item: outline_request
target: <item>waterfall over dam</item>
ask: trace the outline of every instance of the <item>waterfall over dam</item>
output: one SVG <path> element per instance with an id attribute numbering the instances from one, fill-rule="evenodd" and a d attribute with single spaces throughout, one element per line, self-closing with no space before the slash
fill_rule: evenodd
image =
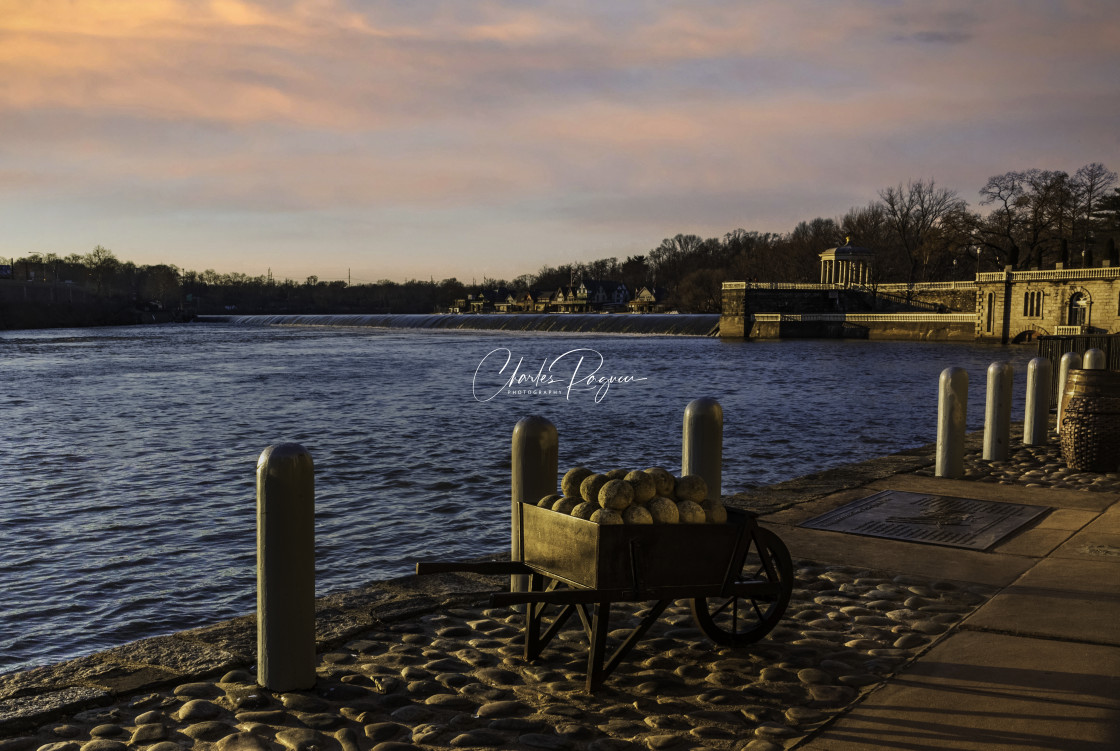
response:
<path id="1" fill-rule="evenodd" d="M 599 334 L 701 336 L 718 336 L 720 316 L 716 314 L 578 314 L 574 313 L 552 314 L 500 314 L 330 314 L 238 315 L 201 315 L 196 318 L 200 322 L 231 323 L 241 325 L 335 326 L 425 329 L 447 329 L 594 333 Z"/>

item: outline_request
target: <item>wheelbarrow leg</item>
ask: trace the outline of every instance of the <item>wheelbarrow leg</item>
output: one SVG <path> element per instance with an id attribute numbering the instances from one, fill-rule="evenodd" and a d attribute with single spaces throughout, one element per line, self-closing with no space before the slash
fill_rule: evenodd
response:
<path id="1" fill-rule="evenodd" d="M 596 608 L 592 623 L 589 650 L 586 687 L 589 694 L 602 685 L 607 675 L 604 664 L 607 636 L 609 629 L 610 602 L 600 602 Z"/>
<path id="2" fill-rule="evenodd" d="M 575 610 L 576 605 L 570 604 L 564 606 L 542 635 L 540 631 L 543 619 L 542 614 L 546 607 L 547 603 L 526 603 L 524 657 L 526 661 L 534 661 L 555 636 Z M 539 591 L 546 577 L 534 573 L 530 575 L 529 591 Z M 544 591 L 553 591 L 560 582 L 556 580 L 552 580 Z"/>

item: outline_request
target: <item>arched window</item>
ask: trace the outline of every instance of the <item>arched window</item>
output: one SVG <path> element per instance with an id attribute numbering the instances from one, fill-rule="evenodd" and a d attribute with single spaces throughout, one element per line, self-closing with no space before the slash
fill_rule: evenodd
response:
<path id="1" fill-rule="evenodd" d="M 1088 325 L 1088 316 L 1089 300 L 1086 294 L 1080 292 L 1076 292 L 1070 297 L 1067 321 L 1067 325 L 1074 326 L 1083 326 Z"/>

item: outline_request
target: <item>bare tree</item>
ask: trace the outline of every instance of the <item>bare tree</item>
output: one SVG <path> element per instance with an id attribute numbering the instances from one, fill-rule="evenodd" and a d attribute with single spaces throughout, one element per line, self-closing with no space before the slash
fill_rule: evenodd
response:
<path id="1" fill-rule="evenodd" d="M 908 265 L 907 282 L 912 284 L 926 274 L 938 255 L 948 250 L 944 241 L 946 234 L 941 228 L 948 218 L 965 210 L 967 205 L 953 189 L 937 187 L 934 180 L 919 179 L 897 187 L 889 187 L 879 191 L 887 225 L 891 232 L 893 240 L 901 250 Z"/>
<path id="2" fill-rule="evenodd" d="M 1072 194 L 1069 176 L 1066 172 L 1032 169 L 993 176 L 981 190 L 981 205 L 990 205 L 994 207 L 987 217 L 973 216 L 971 237 L 974 243 L 991 250 L 998 263 L 1016 268 L 1026 268 L 1032 265 L 1041 265 L 1044 253 L 1061 247 L 1062 240 L 1068 236 L 1068 227 L 1064 221 Z"/>
<path id="3" fill-rule="evenodd" d="M 1095 240 L 1095 233 L 1099 224 L 1097 216 L 1109 191 L 1117 182 L 1117 173 L 1107 169 L 1102 163 L 1096 162 L 1084 166 L 1077 170 L 1071 181 L 1073 205 L 1071 228 L 1072 239 L 1076 242 L 1080 241 L 1083 258 L 1087 259 Z"/>

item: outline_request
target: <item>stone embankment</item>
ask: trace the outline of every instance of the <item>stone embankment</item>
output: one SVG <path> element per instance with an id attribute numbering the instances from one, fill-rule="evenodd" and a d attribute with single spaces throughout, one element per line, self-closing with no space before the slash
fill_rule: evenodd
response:
<path id="1" fill-rule="evenodd" d="M 137 643 L 45 669 L 0 677 L 0 751 L 210 751 L 327 751 L 405 751 L 412 748 L 586 749 L 590 751 L 716 749 L 773 751 L 794 746 L 920 656 L 996 592 L 991 587 L 797 559 L 794 595 L 784 619 L 764 641 L 744 649 L 716 646 L 693 624 L 687 601 L 674 603 L 596 694 L 584 692 L 587 639 L 577 620 L 531 665 L 522 658 L 520 613 L 488 607 L 485 593 L 503 588 L 509 579 L 456 575 L 403 578 L 320 600 L 318 610 L 319 659 L 315 689 L 276 695 L 257 686 L 252 671 L 256 627 L 251 617 Z M 898 473 L 931 474 L 932 446 L 728 497 L 729 502 L 769 512 Z M 978 460 L 974 438 L 966 472 L 974 481 L 1119 491 L 1120 475 L 1092 475 L 1065 470 L 1054 446 L 1020 448 L 1007 463 Z M 617 639 L 643 615 L 643 604 L 618 604 L 612 612 L 612 638 Z"/>

